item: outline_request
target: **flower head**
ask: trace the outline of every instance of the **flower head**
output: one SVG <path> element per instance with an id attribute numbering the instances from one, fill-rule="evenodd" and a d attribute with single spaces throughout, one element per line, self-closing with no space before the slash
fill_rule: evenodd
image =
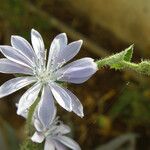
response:
<path id="1" fill-rule="evenodd" d="M 48 125 L 50 126 L 46 127 L 43 126 L 37 116 L 36 119 L 34 121 L 34 125 L 36 129 L 36 131 L 32 137 L 31 138 L 32 141 L 37 143 L 41 143 L 45 140 L 44 150 L 67 150 L 67 148 L 69 148 L 73 150 L 81 150 L 80 146 L 73 140 L 65 135 L 70 132 L 70 127 L 64 124 L 60 121 L 59 122 L 58 117 L 53 120 L 53 122 Z"/>
<path id="2" fill-rule="evenodd" d="M 79 51 L 82 44 L 82 40 L 76 41 L 68 44 L 67 37 L 65 33 L 60 34 L 55 37 L 51 44 L 49 51 L 48 59 L 46 61 L 46 51 L 43 40 L 39 32 L 33 29 L 31 31 L 31 37 L 32 47 L 28 41 L 23 38 L 19 36 L 11 36 L 11 46 L 0 46 L 1 51 L 5 58 L 0 59 L 0 73 L 15 73 L 25 75 L 23 76 L 14 78 L 4 83 L 0 88 L 0 98 L 8 95 L 28 85 L 32 85 L 22 96 L 19 101 L 18 106 L 17 114 L 20 115 L 24 112 L 34 103 L 38 96 L 40 96 L 40 100 L 38 106 L 38 110 L 39 118 L 42 124 L 48 125 L 55 116 L 56 112 L 55 103 L 54 99 L 56 99 L 57 103 L 61 105 L 65 109 L 70 112 L 72 111 L 83 118 L 83 106 L 75 95 L 70 91 L 66 88 L 61 86 L 60 82 L 66 82 L 73 83 L 77 84 L 82 83 L 89 79 L 97 70 L 97 66 L 94 62 L 92 58 L 84 58 L 68 63 Z"/>

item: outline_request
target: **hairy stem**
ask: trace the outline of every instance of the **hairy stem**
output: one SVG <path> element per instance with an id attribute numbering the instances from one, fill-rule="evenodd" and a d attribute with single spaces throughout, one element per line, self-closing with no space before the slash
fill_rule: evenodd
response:
<path id="1" fill-rule="evenodd" d="M 99 69 L 103 67 L 108 66 L 112 69 L 121 70 L 125 69 L 129 69 L 137 72 L 138 73 L 144 74 L 146 75 L 150 75 L 150 62 L 149 60 L 141 61 L 140 63 L 136 63 L 130 62 L 132 57 L 133 49 L 133 45 L 130 46 L 130 47 L 121 52 L 110 56 L 103 59 L 101 59 L 97 61 L 96 62 Z"/>
<path id="2" fill-rule="evenodd" d="M 35 110 L 37 105 L 38 104 L 40 99 L 38 97 L 34 103 L 33 103 L 29 109 L 27 118 L 26 123 L 26 128 L 25 128 L 27 136 L 25 140 L 20 147 L 21 150 L 42 150 L 41 146 L 38 146 L 42 144 L 37 144 L 32 142 L 30 138 L 34 133 L 34 129 L 33 127 L 32 120 L 34 113 Z"/>
<path id="3" fill-rule="evenodd" d="M 31 136 L 33 129 L 32 120 L 34 113 L 36 107 L 39 102 L 40 99 L 38 97 L 34 103 L 33 103 L 29 109 L 29 110 L 26 123 L 27 132 L 28 136 Z"/>

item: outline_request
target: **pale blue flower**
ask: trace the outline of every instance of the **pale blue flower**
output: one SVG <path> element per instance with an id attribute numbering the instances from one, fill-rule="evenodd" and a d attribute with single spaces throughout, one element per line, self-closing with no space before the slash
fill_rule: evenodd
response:
<path id="1" fill-rule="evenodd" d="M 58 121 L 58 118 L 57 118 L 50 123 L 48 127 L 43 127 L 43 126 L 38 118 L 39 117 L 37 117 L 34 122 L 34 125 L 36 129 L 36 131 L 32 137 L 31 138 L 32 141 L 38 143 L 42 143 L 45 139 L 44 150 L 68 150 L 68 148 L 74 150 L 81 150 L 80 146 L 73 140 L 67 136 L 65 135 L 68 134 L 70 131 L 70 127 L 64 124 L 60 121 Z"/>
<path id="2" fill-rule="evenodd" d="M 51 44 L 47 61 L 46 60 L 46 51 L 43 40 L 40 34 L 32 28 L 31 33 L 31 37 L 32 47 L 28 41 L 23 38 L 19 36 L 11 36 L 11 46 L 0 46 L 1 52 L 6 58 L 0 59 L 0 72 L 3 73 L 23 74 L 24 76 L 14 78 L 4 83 L 0 88 L 0 98 L 1 98 L 15 92 L 20 89 L 28 85 L 32 85 L 23 95 L 20 99 L 18 106 L 17 114 L 20 115 L 28 109 L 34 103 L 38 96 L 40 96 L 40 100 L 38 106 L 38 111 L 40 120 L 43 125 L 48 125 L 50 121 L 54 118 L 56 110 L 54 98 L 57 102 L 61 106 L 68 111 L 72 111 L 81 117 L 84 117 L 83 110 L 83 106 L 75 95 L 66 88 L 61 86 L 60 82 L 66 82 L 73 83 L 77 84 L 82 83 L 89 79 L 97 70 L 97 66 L 92 58 L 84 58 L 68 63 L 79 51 L 82 44 L 82 40 L 76 41 L 68 44 L 67 37 L 65 33 L 60 34 L 55 37 Z"/>

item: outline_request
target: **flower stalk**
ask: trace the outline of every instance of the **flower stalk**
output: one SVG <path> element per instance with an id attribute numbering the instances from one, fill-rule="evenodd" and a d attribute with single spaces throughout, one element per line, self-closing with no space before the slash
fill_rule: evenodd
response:
<path id="1" fill-rule="evenodd" d="M 33 133 L 33 123 L 32 122 L 35 110 L 40 100 L 39 96 L 36 101 L 33 103 L 29 109 L 27 116 L 26 125 L 27 135 L 30 137 Z"/>
<path id="2" fill-rule="evenodd" d="M 112 69 L 118 70 L 129 69 L 135 71 L 138 73 L 140 73 L 146 75 L 150 75 L 150 61 L 144 60 L 146 61 L 142 61 L 139 63 L 135 63 L 131 62 L 131 60 L 133 52 L 133 45 L 132 45 L 126 49 L 125 50 L 121 52 L 110 56 L 103 59 L 101 59 L 97 61 L 96 62 L 99 69 L 103 68 L 101 67 L 109 66 L 111 70 Z"/>
<path id="3" fill-rule="evenodd" d="M 35 130 L 34 129 L 33 125 L 34 113 L 38 103 L 39 103 L 40 99 L 39 96 L 36 101 L 31 105 L 27 113 L 28 114 L 24 114 L 24 117 L 27 117 L 26 122 L 26 129 L 25 127 L 26 134 L 26 138 L 24 142 L 20 145 L 20 150 L 27 150 L 31 149 L 35 150 L 34 149 L 38 150 L 42 150 L 43 149 L 43 145 L 35 143 L 34 144 L 31 140 L 31 137 Z"/>
<path id="4" fill-rule="evenodd" d="M 123 66 L 122 65 L 123 61 L 130 62 L 132 57 L 133 51 L 133 45 L 132 45 L 126 49 L 125 50 L 121 52 L 107 57 L 103 59 L 101 59 L 97 61 L 96 62 L 98 66 L 99 69 L 103 67 L 108 66 L 111 68 L 113 68 L 117 70 L 118 69 L 122 69 Z"/>

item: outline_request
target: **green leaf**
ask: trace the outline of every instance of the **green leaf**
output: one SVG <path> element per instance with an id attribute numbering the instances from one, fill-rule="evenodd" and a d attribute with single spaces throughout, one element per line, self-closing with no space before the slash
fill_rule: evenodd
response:
<path id="1" fill-rule="evenodd" d="M 125 50 L 124 61 L 129 61 L 130 62 L 132 58 L 133 53 L 133 49 L 134 45 L 132 45 L 126 49 Z"/>
<path id="2" fill-rule="evenodd" d="M 124 62 L 130 62 L 132 57 L 133 51 L 133 45 L 132 45 L 123 51 L 119 53 L 115 54 L 112 55 L 103 59 L 101 59 L 97 61 L 96 62 L 98 66 L 98 68 L 100 68 L 104 66 L 108 66 L 112 69 L 116 69 L 116 70 L 125 68 L 124 67 Z"/>

